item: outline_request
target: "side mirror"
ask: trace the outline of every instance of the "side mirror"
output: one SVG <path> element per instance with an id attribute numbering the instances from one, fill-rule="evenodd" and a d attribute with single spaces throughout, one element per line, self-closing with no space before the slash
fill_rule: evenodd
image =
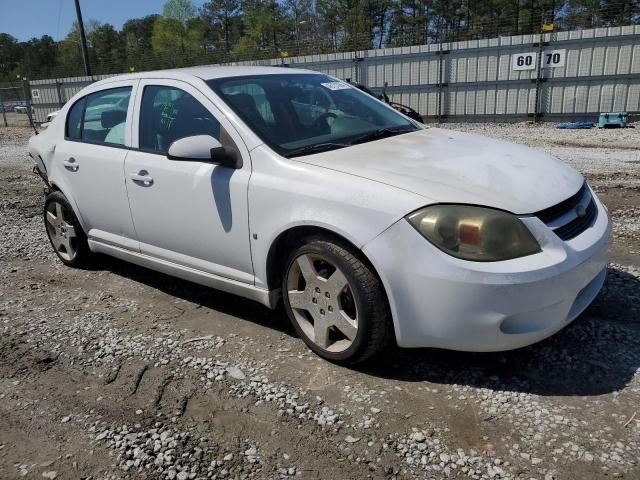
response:
<path id="1" fill-rule="evenodd" d="M 218 140 L 209 135 L 197 135 L 179 139 L 170 144 L 168 151 L 167 158 L 171 160 L 186 161 L 197 161 L 214 163 L 227 168 L 238 169 L 242 167 L 242 158 L 235 150 L 224 147 Z"/>

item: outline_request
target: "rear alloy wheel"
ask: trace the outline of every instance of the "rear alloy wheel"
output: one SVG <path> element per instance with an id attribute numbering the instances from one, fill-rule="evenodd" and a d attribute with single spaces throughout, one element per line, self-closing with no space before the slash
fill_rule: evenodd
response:
<path id="1" fill-rule="evenodd" d="M 52 246 L 60 259 L 68 266 L 80 266 L 86 263 L 90 256 L 89 250 L 86 237 L 72 209 L 67 200 L 62 193 L 57 191 L 48 195 L 45 203 L 44 216 L 46 231 Z"/>
<path id="2" fill-rule="evenodd" d="M 297 249 L 289 259 L 283 286 L 285 308 L 297 332 L 314 351 L 323 357 L 333 361 L 358 362 L 370 357 L 384 347 L 390 335 L 385 295 L 379 280 L 366 264 L 344 247 L 328 240 L 313 240 Z"/>

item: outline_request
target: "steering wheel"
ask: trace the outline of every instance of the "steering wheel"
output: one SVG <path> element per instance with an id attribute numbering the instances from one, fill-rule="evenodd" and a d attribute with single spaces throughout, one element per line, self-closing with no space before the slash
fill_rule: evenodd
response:
<path id="1" fill-rule="evenodd" d="M 316 118 L 313 123 L 313 127 L 315 128 L 330 127 L 330 125 L 328 121 L 329 118 L 335 119 L 338 115 L 332 112 L 325 112 Z"/>
<path id="2" fill-rule="evenodd" d="M 328 109 L 334 107 L 334 103 L 332 99 L 327 90 L 323 87 L 318 86 L 312 90 L 310 97 L 310 102 L 312 105 Z"/>

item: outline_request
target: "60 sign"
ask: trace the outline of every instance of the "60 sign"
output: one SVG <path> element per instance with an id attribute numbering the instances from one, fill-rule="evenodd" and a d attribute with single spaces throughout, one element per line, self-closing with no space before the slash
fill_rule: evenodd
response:
<path id="1" fill-rule="evenodd" d="M 533 65 L 534 63 L 535 53 L 533 54 L 518 55 L 516 58 L 516 63 L 518 67 L 528 67 Z"/>

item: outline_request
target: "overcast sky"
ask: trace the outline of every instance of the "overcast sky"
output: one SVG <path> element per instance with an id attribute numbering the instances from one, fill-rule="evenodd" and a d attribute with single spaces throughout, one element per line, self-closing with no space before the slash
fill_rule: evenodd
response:
<path id="1" fill-rule="evenodd" d="M 0 0 L 0 32 L 8 33 L 22 41 L 28 40 L 33 37 L 40 37 L 46 34 L 57 40 L 64 38 L 71 28 L 76 18 L 74 0 Z M 85 23 L 90 19 L 94 19 L 102 23 L 110 23 L 119 30 L 128 19 L 136 18 L 155 13 L 161 13 L 164 0 L 80 0 L 83 18 Z M 203 4 L 205 0 L 194 0 L 194 4 L 198 7 Z"/>

